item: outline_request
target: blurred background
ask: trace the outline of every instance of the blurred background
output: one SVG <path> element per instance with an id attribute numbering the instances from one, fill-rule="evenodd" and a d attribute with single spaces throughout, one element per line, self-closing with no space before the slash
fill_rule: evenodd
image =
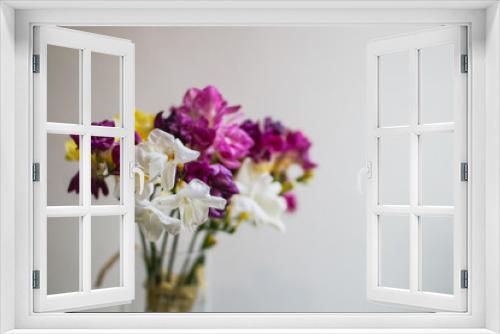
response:
<path id="1" fill-rule="evenodd" d="M 255 228 L 245 224 L 233 235 L 219 235 L 217 246 L 210 251 L 207 266 L 206 306 L 200 311 L 217 312 L 409 312 L 425 311 L 375 303 L 368 300 L 366 293 L 366 241 L 365 198 L 356 188 L 357 173 L 366 161 L 366 47 L 369 40 L 420 30 L 422 26 L 358 25 L 354 26 L 322 27 L 80 27 L 76 29 L 132 40 L 135 45 L 136 107 L 144 112 L 155 113 L 180 104 L 185 91 L 191 87 L 216 86 L 231 105 L 240 104 L 248 117 L 259 120 L 269 115 L 291 128 L 301 129 L 313 142 L 312 159 L 320 164 L 311 183 L 297 190 L 298 210 L 283 219 L 287 228 L 285 234 L 269 227 Z M 49 99 L 49 121 L 74 122 L 78 120 L 78 54 L 73 50 L 51 47 L 49 51 L 48 75 Z M 49 221 L 49 294 L 78 289 L 78 220 L 73 224 L 58 224 L 55 218 Z M 119 111 L 119 61 L 113 56 L 95 55 L 92 59 L 92 121 L 112 119 Z M 78 204 L 78 195 L 66 192 L 71 179 L 78 170 L 78 163 L 65 161 L 65 142 L 68 136 L 50 135 L 48 140 L 49 180 L 48 205 Z M 99 270 L 119 248 L 119 221 L 100 216 L 92 225 L 92 270 L 95 281 Z M 430 250 L 437 248 L 445 250 L 429 264 L 430 268 L 442 268 L 431 284 L 446 292 L 451 283 L 451 240 L 445 227 L 438 229 L 427 240 Z M 128 312 L 145 311 L 144 266 L 139 249 L 136 255 L 136 298 L 132 304 L 108 308 L 99 311 Z M 395 249 L 407 240 L 407 231 L 395 228 L 390 239 Z M 104 286 L 116 286 L 119 281 L 119 268 L 115 265 L 104 279 Z M 405 266 L 407 253 L 392 252 L 393 266 Z M 112 183 L 109 196 L 98 200 L 93 204 L 115 204 Z M 405 155 L 406 145 L 394 145 L 397 154 Z M 436 145 L 430 156 L 443 153 L 443 146 Z M 182 236 L 181 251 L 186 249 L 188 236 Z M 436 180 L 436 190 L 444 186 Z M 406 277 L 404 272 L 396 281 Z"/>

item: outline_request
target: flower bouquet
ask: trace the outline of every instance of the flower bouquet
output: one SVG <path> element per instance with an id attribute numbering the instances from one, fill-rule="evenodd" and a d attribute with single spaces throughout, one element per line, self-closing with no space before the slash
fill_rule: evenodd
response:
<path id="1" fill-rule="evenodd" d="M 183 312 L 190 311 L 204 282 L 203 270 L 206 250 L 216 245 L 218 233 L 234 234 L 242 223 L 250 223 L 256 226 L 270 225 L 284 232 L 285 226 L 281 218 L 285 211 L 293 212 L 297 206 L 294 191 L 296 184 L 305 182 L 311 178 L 316 164 L 308 157 L 311 143 L 302 132 L 286 128 L 280 122 L 267 118 L 262 122 L 245 119 L 240 106 L 230 106 L 215 87 L 209 86 L 202 89 L 191 88 L 185 94 L 181 105 L 155 114 L 147 114 L 137 110 L 135 114 L 136 128 L 136 163 L 144 173 L 145 182 L 142 190 L 136 179 L 136 197 L 135 220 L 139 227 L 142 254 L 147 274 L 147 312 Z M 120 178 L 119 142 L 111 138 L 93 137 L 91 142 L 92 158 L 92 193 L 95 198 L 109 195 L 108 178 Z M 71 136 L 66 145 L 66 159 L 78 160 L 79 136 Z M 177 249 L 183 231 L 192 231 L 187 253 L 183 256 Z M 75 175 L 69 184 L 68 192 L 78 192 L 79 175 Z M 100 273 L 98 280 L 102 281 L 106 271 L 113 263 L 112 258 Z M 105 120 L 95 125 L 114 126 L 114 120 Z"/>

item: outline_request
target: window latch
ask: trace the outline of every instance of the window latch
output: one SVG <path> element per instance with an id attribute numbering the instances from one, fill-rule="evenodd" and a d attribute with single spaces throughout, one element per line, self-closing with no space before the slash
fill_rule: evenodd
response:
<path id="1" fill-rule="evenodd" d="M 358 172 L 357 177 L 357 189 L 359 194 L 363 194 L 363 178 L 365 175 L 367 179 L 371 179 L 372 177 L 372 163 L 373 162 L 369 161 L 366 164 L 366 166 L 361 168 Z"/>
<path id="2" fill-rule="evenodd" d="M 141 194 L 144 190 L 144 182 L 145 178 L 144 171 L 143 172 L 142 168 L 138 167 L 135 163 L 131 162 L 130 165 L 130 178 L 134 178 L 135 174 L 137 174 L 139 178 L 139 189 L 138 193 Z"/>

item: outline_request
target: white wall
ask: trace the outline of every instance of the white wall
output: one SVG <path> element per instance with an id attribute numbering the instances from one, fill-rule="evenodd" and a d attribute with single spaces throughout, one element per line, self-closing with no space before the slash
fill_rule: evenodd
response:
<path id="1" fill-rule="evenodd" d="M 299 207 L 295 214 L 286 216 L 287 233 L 282 234 L 269 228 L 257 229 L 243 225 L 235 236 L 220 236 L 218 246 L 210 254 L 208 273 L 209 311 L 220 312 L 372 312 L 403 311 L 407 309 L 373 303 L 366 299 L 366 235 L 364 210 L 365 198 L 356 191 L 356 174 L 365 161 L 365 48 L 368 40 L 421 29 L 416 27 L 374 26 L 347 27 L 255 28 L 145 28 L 141 27 L 121 28 L 109 27 L 83 28 L 88 31 L 130 39 L 136 44 L 136 106 L 146 112 L 156 112 L 179 103 L 186 89 L 212 84 L 218 87 L 231 104 L 241 104 L 248 117 L 256 119 L 271 116 L 281 120 L 288 126 L 303 130 L 313 141 L 312 157 L 319 163 L 315 179 L 308 185 L 297 189 Z M 137 255 L 137 301 L 123 310 L 143 311 L 144 306 L 143 283 L 145 266 Z M 102 244 L 103 261 L 113 251 Z"/>

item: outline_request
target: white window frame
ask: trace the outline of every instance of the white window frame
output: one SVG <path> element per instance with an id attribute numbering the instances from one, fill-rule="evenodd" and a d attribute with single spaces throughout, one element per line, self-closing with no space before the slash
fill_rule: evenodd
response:
<path id="1" fill-rule="evenodd" d="M 133 176 L 129 168 L 133 167 L 135 153 L 134 142 L 134 63 L 134 44 L 127 40 L 52 26 L 35 26 L 34 31 L 34 54 L 39 55 L 39 70 L 33 77 L 34 102 L 33 107 L 34 137 L 33 146 L 34 160 L 38 165 L 39 181 L 33 184 L 34 211 L 33 220 L 34 245 L 33 268 L 39 272 L 39 288 L 34 289 L 34 312 L 69 310 L 77 310 L 94 306 L 100 307 L 128 303 L 134 299 L 135 253 L 134 185 Z M 79 124 L 73 124 L 50 122 L 47 118 L 47 58 L 49 45 L 70 48 L 78 51 L 81 77 L 79 77 L 80 88 Z M 47 288 L 47 231 L 48 219 L 54 217 L 70 217 L 79 219 L 79 291 L 48 295 Z M 80 204 L 72 206 L 47 206 L 47 138 L 48 134 L 67 135 L 75 134 L 80 136 L 80 155 L 79 164 L 80 186 Z M 102 289 L 92 289 L 91 279 L 92 217 L 98 216 L 117 216 L 120 220 L 119 236 L 120 246 L 120 286 Z M 92 135 L 120 138 L 120 167 L 123 177 L 120 178 L 120 203 L 116 205 L 91 205 L 91 139 Z M 94 52 L 118 57 L 120 67 L 119 124 L 115 127 L 96 126 L 91 124 L 92 56 Z"/>
<path id="2" fill-rule="evenodd" d="M 124 333 L 172 333 L 176 332 L 193 333 L 438 333 L 500 333 L 500 208 L 500 116 L 500 11 L 497 1 L 422 0 L 396 1 L 246 1 L 110 1 L 33 1 L 11 0 L 0 3 L 0 251 L 0 333 Z M 469 116 L 470 187 L 468 256 L 471 261 L 468 295 L 468 311 L 464 313 L 392 314 L 319 314 L 304 313 L 296 314 L 98 314 L 32 313 L 31 282 L 32 200 L 25 197 L 31 193 L 31 149 L 30 144 L 32 129 L 31 111 L 32 101 L 30 65 L 32 26 L 37 24 L 78 25 L 212 25 L 269 26 L 377 24 L 413 23 L 420 24 L 469 24 L 471 29 L 471 88 L 468 93 L 471 106 Z"/>

